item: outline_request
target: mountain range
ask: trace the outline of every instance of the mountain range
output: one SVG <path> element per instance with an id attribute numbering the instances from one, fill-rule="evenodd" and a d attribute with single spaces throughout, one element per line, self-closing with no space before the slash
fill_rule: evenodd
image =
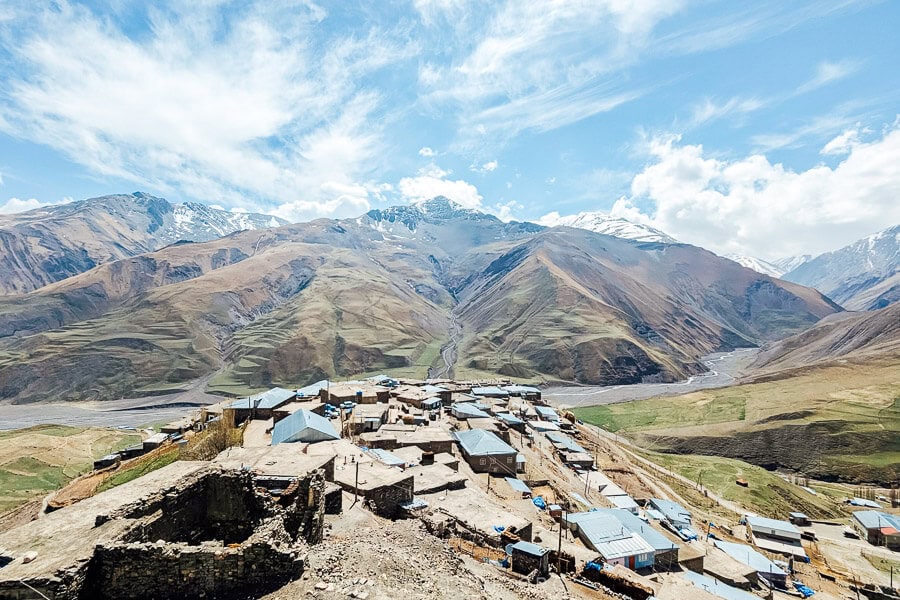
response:
<path id="1" fill-rule="evenodd" d="M 283 220 L 267 215 L 237 213 L 216 209 L 201 203 L 172 204 L 164 199 L 138 192 L 130 195 L 114 195 L 45 207 L 18 214 L 0 215 L 0 294 L 23 294 L 83 272 L 104 263 L 156 250 L 179 241 L 208 241 L 240 230 L 264 228 L 286 224 Z"/>
<path id="2" fill-rule="evenodd" d="M 857 241 L 840 249 L 823 254 L 797 267 L 784 275 L 785 280 L 815 287 L 846 308 L 852 310 L 868 310 L 880 308 L 900 300 L 900 224 Z"/>
<path id="3" fill-rule="evenodd" d="M 646 225 L 638 224 L 623 218 L 614 217 L 602 212 L 584 212 L 573 215 L 563 216 L 554 220 L 552 226 L 566 226 L 584 229 L 598 233 L 628 239 L 645 242 L 676 243 L 675 239 L 659 230 Z"/>
<path id="4" fill-rule="evenodd" d="M 325 377 L 345 377 L 384 371 L 419 377 L 442 362 L 442 348 L 455 345 L 460 360 L 451 367 L 457 378 L 505 375 L 534 380 L 557 380 L 606 385 L 650 381 L 673 381 L 705 369 L 697 360 L 709 352 L 755 345 L 806 329 L 841 308 L 813 289 L 762 275 L 705 250 L 685 244 L 627 240 L 581 229 L 499 221 L 495 216 L 464 209 L 442 197 L 421 204 L 374 210 L 355 219 L 317 221 L 235 233 L 209 241 L 173 243 L 154 251 L 118 258 L 22 295 L 0 296 L 0 399 L 14 402 L 116 398 L 178 390 L 203 377 L 214 390 L 237 394 L 275 384 L 298 385 Z M 141 232 L 148 217 L 141 215 L 137 227 L 121 224 L 118 229 Z"/>

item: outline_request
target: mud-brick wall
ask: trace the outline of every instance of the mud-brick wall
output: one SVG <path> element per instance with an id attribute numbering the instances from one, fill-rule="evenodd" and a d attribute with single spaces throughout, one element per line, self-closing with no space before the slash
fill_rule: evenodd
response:
<path id="1" fill-rule="evenodd" d="M 284 526 L 287 532 L 295 539 L 302 539 L 311 545 L 321 542 L 324 536 L 325 494 L 326 482 L 321 469 L 298 481 L 298 486 L 293 498 L 292 504 L 287 507 L 284 518 Z"/>
<path id="2" fill-rule="evenodd" d="M 365 491 L 363 492 L 366 502 L 376 514 L 389 518 L 396 518 L 400 513 L 399 504 L 412 500 L 414 491 L 414 479 L 411 475 L 410 477 L 399 482 Z"/>
<path id="3" fill-rule="evenodd" d="M 263 541 L 240 548 L 162 544 L 120 544 L 98 547 L 91 565 L 89 597 L 99 600 L 154 600 L 211 597 L 222 599 L 245 597 L 248 590 L 260 591 L 273 590 L 300 576 L 304 567 L 303 558 L 297 552 L 281 551 Z"/>

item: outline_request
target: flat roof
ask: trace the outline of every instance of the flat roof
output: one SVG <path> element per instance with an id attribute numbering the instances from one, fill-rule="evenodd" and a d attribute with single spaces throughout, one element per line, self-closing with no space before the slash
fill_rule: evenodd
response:
<path id="1" fill-rule="evenodd" d="M 717 540 L 713 543 L 735 560 L 751 567 L 759 573 L 778 575 L 783 576 L 787 573 L 767 558 L 748 545 Z"/>
<path id="2" fill-rule="evenodd" d="M 682 573 L 682 576 L 689 581 L 695 586 L 725 600 L 759 600 L 759 596 L 744 591 L 726 584 L 713 578 L 707 577 L 698 573 L 687 570 Z"/>
<path id="3" fill-rule="evenodd" d="M 490 415 L 474 405 L 474 403 L 465 402 L 463 403 L 456 403 L 452 404 L 451 409 L 454 415 L 459 415 L 466 418 L 490 418 Z"/>
<path id="4" fill-rule="evenodd" d="M 352 489 L 355 488 L 364 492 L 387 486 L 396 485 L 402 482 L 412 481 L 414 475 L 397 467 L 387 466 L 379 461 L 368 458 L 369 459 L 357 459 L 355 463 L 349 463 L 345 465 L 341 463 L 335 465 L 335 481 Z M 357 464 L 359 465 L 357 478 Z"/>
<path id="5" fill-rule="evenodd" d="M 335 452 L 316 455 L 311 455 L 303 452 L 303 444 L 280 444 L 273 446 L 247 447 L 234 447 L 226 449 L 215 458 L 212 462 L 228 469 L 246 469 L 261 475 L 291 477 L 300 477 L 317 469 L 321 468 L 336 456 Z"/>
<path id="6" fill-rule="evenodd" d="M 483 490 L 467 487 L 459 490 L 452 490 L 424 496 L 431 507 L 452 517 L 469 527 L 493 539 L 498 539 L 501 534 L 494 529 L 495 525 L 507 528 L 511 526 L 521 529 L 531 526 L 531 522 L 510 512 L 502 506 L 498 505 L 494 499 L 486 495 Z"/>
<path id="7" fill-rule="evenodd" d="M 533 543 L 524 541 L 519 541 L 512 545 L 512 550 L 522 552 L 529 555 L 541 557 L 550 552 L 550 548 L 545 548 Z"/>
<path id="8" fill-rule="evenodd" d="M 747 516 L 746 520 L 751 529 L 756 528 L 772 529 L 775 530 L 790 533 L 799 536 L 800 532 L 794 525 L 786 521 L 756 516 Z"/>
<path id="9" fill-rule="evenodd" d="M 670 521 L 690 521 L 692 514 L 679 504 L 670 500 L 657 498 L 653 498 L 649 501 Z"/>

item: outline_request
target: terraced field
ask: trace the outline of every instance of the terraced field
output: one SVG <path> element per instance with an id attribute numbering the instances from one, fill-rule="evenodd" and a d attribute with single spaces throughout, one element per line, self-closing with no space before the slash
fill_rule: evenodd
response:
<path id="1" fill-rule="evenodd" d="M 72 479 L 91 468 L 93 460 L 111 452 L 140 441 L 140 435 L 117 430 L 47 425 L 18 430 L 0 432 L 0 515 L 20 505 L 60 488 Z"/>

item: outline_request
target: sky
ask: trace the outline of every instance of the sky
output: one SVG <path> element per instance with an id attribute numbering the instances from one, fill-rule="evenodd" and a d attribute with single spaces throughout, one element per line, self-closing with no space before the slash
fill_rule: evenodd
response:
<path id="1" fill-rule="evenodd" d="M 717 251 L 771 259 L 832 250 L 900 221 L 900 2 L 865 0 L 757 1 L 671 0 L 508 1 L 428 0 L 320 3 L 273 0 L 258 3 L 203 0 L 148 3 L 119 0 L 79 3 L 5 0 L 0 6 L 0 214 L 113 193 L 145 191 L 174 201 L 200 201 L 233 210 L 270 213 L 296 222 L 322 217 L 348 218 L 372 209 L 444 195 L 465 206 L 512 219 L 553 224 L 562 215 L 597 210 L 655 227 L 680 240 Z"/>

